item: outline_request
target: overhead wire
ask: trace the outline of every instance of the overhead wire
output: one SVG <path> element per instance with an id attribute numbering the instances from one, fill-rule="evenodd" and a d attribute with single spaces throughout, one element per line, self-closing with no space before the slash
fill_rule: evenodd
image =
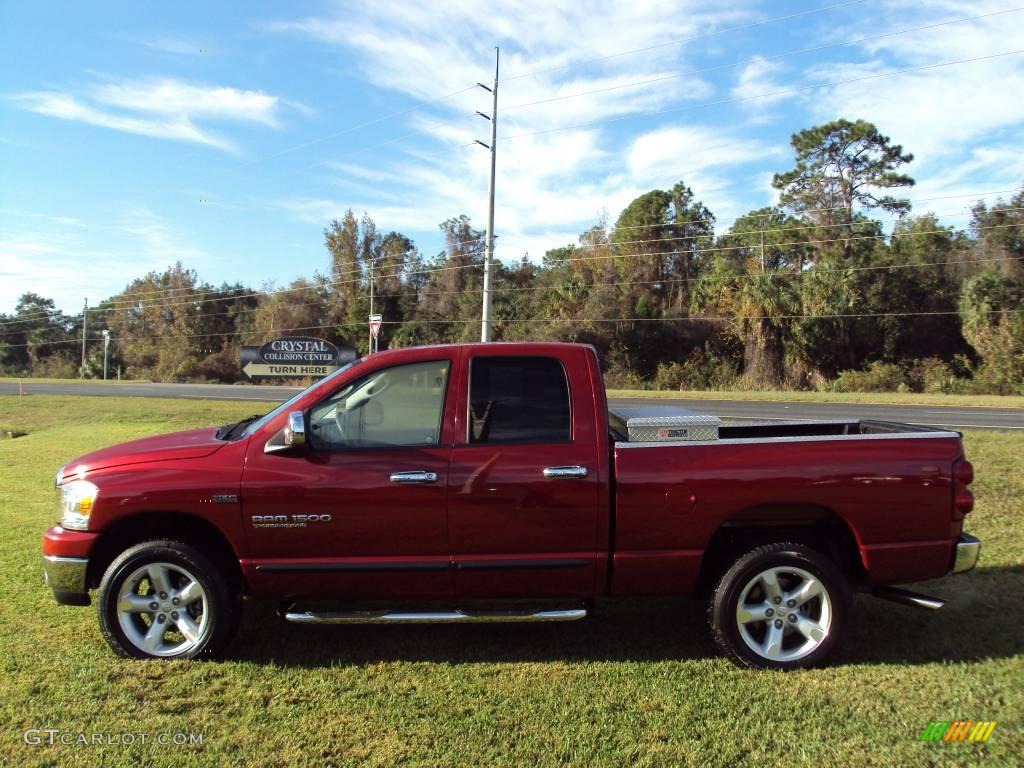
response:
<path id="1" fill-rule="evenodd" d="M 903 74 L 985 61 L 1024 53 L 1024 49 L 1015 49 L 981 56 L 966 58 L 910 67 L 855 77 L 822 82 L 792 88 L 770 91 L 747 96 L 707 101 L 702 103 L 651 111 L 636 112 L 626 115 L 571 125 L 525 132 L 501 137 L 504 142 L 527 137 L 596 126 L 633 119 L 688 111 L 727 104 L 745 102 L 765 98 L 788 95 L 793 95 L 807 91 L 896 76 Z"/>
<path id="2" fill-rule="evenodd" d="M 115 311 L 143 304 L 148 309 L 189 306 L 208 301 L 229 301 L 255 297 L 261 297 L 326 287 L 335 287 L 363 282 L 367 275 L 365 266 L 338 274 L 335 278 L 322 283 L 265 291 L 253 291 L 241 293 L 225 293 L 218 289 L 187 296 L 163 296 L 160 290 L 149 292 L 144 291 L 121 295 L 101 310 L 98 306 L 93 311 Z M 600 243 L 586 243 L 566 246 L 574 251 L 590 248 L 633 246 L 662 243 L 694 242 L 706 239 L 709 235 L 698 234 Z M 420 268 L 376 275 L 381 280 L 464 269 L 480 268 L 481 264 L 475 263 Z M 651 256 L 665 256 L 724 251 L 730 247 L 718 246 L 710 248 L 670 251 L 650 251 L 601 257 L 599 258 L 621 258 Z M 871 234 L 863 236 L 873 239 L 940 234 L 949 234 L 949 228 L 938 228 L 931 230 Z M 845 225 L 829 222 L 824 224 L 777 227 L 765 231 L 774 233 L 781 232 L 826 230 Z M 810 246 L 835 242 L 843 242 L 851 238 L 839 238 L 834 240 L 803 240 L 786 243 L 765 243 L 768 248 L 780 248 L 786 246 Z M 0 326 L 40 319 L 48 315 L 63 315 L 59 309 L 36 316 L 26 315 L 0 322 Z M 992 212 L 1021 211 L 1024 207 L 1001 206 Z M 983 226 L 979 230 L 1020 226 L 1017 222 L 1003 225 Z M 587 256 L 553 261 L 549 264 L 558 264 L 587 259 Z M 735 236 L 757 234 L 760 230 L 752 229 L 747 231 L 725 234 Z M 674 224 L 651 224 L 646 229 L 662 229 Z M 964 215 L 968 213 L 940 213 L 943 218 Z M 861 222 L 854 222 L 854 226 L 873 224 L 874 219 Z M 732 249 L 750 248 L 754 246 L 742 245 Z M 185 287 L 166 290 L 189 290 Z M 476 243 L 465 240 L 457 244 Z M 682 224 L 702 223 L 698 220 Z M 350 275 L 353 279 L 341 279 Z"/>
<path id="3" fill-rule="evenodd" d="M 568 64 L 544 68 L 504 77 L 499 80 L 499 85 L 524 78 L 569 69 L 584 64 L 608 60 L 625 56 L 701 40 L 780 22 L 837 9 L 863 4 L 866 0 L 846 0 L 848 1 L 830 5 L 725 28 L 709 32 L 676 39 L 653 45 L 596 57 L 581 59 Z"/>
<path id="4" fill-rule="evenodd" d="M 631 258 L 668 257 L 681 255 L 696 256 L 712 253 L 723 253 L 741 251 L 757 251 L 757 245 L 748 244 L 732 246 L 717 246 L 682 250 L 629 253 L 616 253 L 551 260 L 546 266 L 560 266 L 579 262 Z M 863 235 L 815 241 L 818 244 L 824 244 L 940 234 L 949 234 L 945 228 L 936 230 L 899 232 L 890 234 Z M 406 277 L 411 274 L 449 270 L 478 269 L 482 267 L 478 262 L 462 265 L 424 270 L 403 271 L 377 276 L 379 280 Z M 276 295 L 304 290 L 316 290 L 320 287 L 314 284 L 297 288 L 222 297 L 225 300 Z M 857 271 L 877 269 L 908 268 L 934 266 L 928 262 L 919 264 L 848 267 L 820 271 Z M 198 301 L 193 300 L 177 303 L 148 303 L 144 301 L 134 302 L 132 306 L 142 303 L 145 309 L 163 309 L 197 305 Z M 805 246 L 810 244 L 806 239 L 784 243 L 773 243 L 768 246 L 774 249 L 790 246 Z M 981 227 L 980 230 L 1002 229 L 1023 226 L 1017 223 Z M 362 283 L 365 277 L 361 276 L 350 280 L 334 281 L 333 285 Z M 231 314 L 233 309 L 222 312 L 200 313 L 194 317 L 206 317 Z M 3 325 L 26 322 L 24 317 L 6 321 Z M 650 284 L 667 282 L 663 280 L 637 281 L 636 284 Z M 258 309 L 238 310 L 234 314 L 251 314 Z M 966 259 L 959 263 L 978 263 L 986 260 L 976 259 Z M 635 284 L 631 281 L 617 281 L 605 285 Z M 105 308 L 104 311 L 125 309 L 121 308 Z M 691 278 L 688 282 L 699 280 L 701 278 Z M 309 306 L 309 302 L 297 306 Z"/>
<path id="5" fill-rule="evenodd" d="M 563 318 L 541 318 L 495 319 L 496 324 L 505 325 L 548 323 L 576 324 L 633 322 L 731 322 L 736 320 L 735 316 L 723 315 L 695 315 L 691 316 L 665 317 Z M 750 321 L 763 320 L 824 319 L 902 317 L 959 316 L 958 311 L 926 311 L 920 312 L 829 313 L 825 314 L 794 314 L 753 316 L 742 318 Z M 282 333 L 350 327 L 365 329 L 365 322 L 341 322 L 274 329 L 274 333 Z M 237 335 L 236 331 L 226 332 L 187 334 L 165 334 L 150 336 L 149 339 L 176 338 L 214 338 Z M 463 324 L 480 322 L 479 318 L 457 319 L 424 318 L 415 320 L 420 324 Z M 38 343 L 33 346 L 45 346 L 65 344 L 81 344 L 81 338 Z M 1024 313 L 1023 309 L 982 310 L 984 314 L 999 315 Z M 382 325 L 402 325 L 406 321 L 382 321 Z M 103 337 L 92 337 L 86 341 L 101 341 Z M 8 346 L 14 348 L 29 346 L 22 344 Z"/>
<path id="6" fill-rule="evenodd" d="M 809 86 L 809 88 L 817 88 L 844 83 L 853 82 L 866 79 L 889 76 L 922 69 L 926 69 L 945 66 L 950 66 L 957 64 L 968 63 L 981 60 L 1020 53 L 1024 51 L 1010 51 L 986 56 L 969 59 L 963 59 L 955 61 L 910 68 L 883 73 L 878 73 L 861 78 L 857 78 L 829 83 L 822 83 Z M 313 141 L 304 143 L 288 149 L 264 159 L 269 159 L 303 147 L 320 141 L 324 141 L 338 135 L 356 130 L 359 128 L 374 124 L 390 117 L 398 116 L 415 111 L 415 107 L 385 116 L 354 126 L 348 128 Z M 981 14 L 977 16 L 964 19 L 951 20 L 921 27 L 913 28 L 909 30 L 903 30 L 874 37 L 879 37 L 890 36 L 896 34 L 902 34 L 911 31 L 960 22 L 962 21 L 996 15 L 1003 13 L 1008 13 L 1022 9 L 1016 8 L 985 14 Z M 803 15 L 825 9 L 814 9 L 814 10 L 790 15 L 757 23 L 768 23 L 771 21 L 778 21 Z M 446 95 L 438 98 L 438 100 L 443 100 L 468 91 L 476 87 L 474 85 Z M 759 98 L 772 95 L 776 95 L 780 92 L 772 92 L 767 94 L 757 94 L 740 100 L 745 100 L 753 98 Z M 538 131 L 530 134 L 518 134 L 507 138 L 519 138 L 526 135 L 535 135 L 538 133 L 545 133 L 551 131 Z M 840 44 L 841 45 L 849 45 L 864 41 L 870 38 L 860 38 L 860 39 Z M 181 288 L 163 289 L 169 293 L 181 290 L 182 291 L 189 290 L 185 287 Z M 442 271 L 449 267 L 443 267 L 429 270 L 420 270 L 420 272 L 435 271 Z M 841 7 L 847 5 L 852 5 L 857 3 L 841 3 L 827 8 Z M 196 297 L 186 297 L 173 297 L 186 299 L 186 303 L 190 303 L 194 301 Z M 552 129 L 553 130 L 568 130 L 572 128 L 582 126 L 565 126 L 567 127 Z M 216 291 L 208 291 L 207 295 L 213 296 L 213 300 L 217 300 Z M 390 140 L 374 146 L 382 146 L 385 144 L 392 143 L 397 140 Z M 247 295 L 265 295 L 267 292 L 255 292 Z M 620 54 L 614 54 L 608 58 L 620 55 L 624 55 L 629 52 L 624 52 Z M 563 98 L 572 98 L 579 94 L 564 96 Z M 675 111 L 673 110 L 663 110 L 655 114 L 659 114 L 666 111 Z M 522 76 L 516 76 L 512 78 L 505 79 L 516 79 Z M 628 119 L 629 115 L 625 117 L 615 119 Z M 800 88 L 796 91 L 805 90 L 807 88 Z M 243 298 L 245 294 L 236 297 Z M 225 300 L 233 297 L 223 297 Z M 588 247 L 584 245 L 574 247 Z M 363 148 L 365 149 L 372 149 L 373 147 Z M 474 265 L 466 265 L 470 268 Z M 296 290 L 303 290 L 303 288 L 295 289 Z M 167 298 L 172 298 L 168 294 Z M 711 102 L 714 103 L 723 103 L 721 102 Z M 706 106 L 704 105 L 694 105 L 697 106 Z M 363 150 L 356 150 L 357 152 Z"/>
<path id="7" fill-rule="evenodd" d="M 759 55 L 735 62 L 694 69 L 686 69 L 675 73 L 629 83 L 625 83 L 517 104 L 500 108 L 499 112 L 503 112 L 596 94 L 663 82 L 688 76 L 736 68 L 758 62 L 771 62 L 793 56 L 852 46 L 883 39 L 1017 12 L 1024 10 L 1024 6 L 964 17 L 877 34 L 863 36 L 845 41 L 814 46 L 766 56 Z"/>
<path id="8" fill-rule="evenodd" d="M 128 299 L 135 296 L 144 297 L 151 302 L 154 296 L 159 299 L 187 298 L 188 302 L 206 300 L 229 300 L 233 298 L 268 295 L 277 292 L 305 290 L 304 286 L 294 289 L 277 289 L 267 292 L 253 292 L 237 296 L 225 295 L 218 289 L 198 293 L 190 297 L 162 296 L 166 293 L 191 290 L 188 286 L 180 287 L 148 291 L 124 292 L 117 294 L 116 299 L 130 303 Z M 968 198 L 981 198 L 993 195 L 1015 193 L 1021 191 L 1016 189 L 1006 189 L 941 196 L 908 198 L 909 202 L 916 203 Z M 756 218 L 752 212 L 735 217 L 719 218 L 715 217 L 691 219 L 681 223 L 689 225 L 698 223 L 719 224 L 729 221 L 735 222 L 745 218 Z M 672 226 L 675 222 L 664 224 L 613 226 L 612 231 L 617 232 L 638 229 L 650 229 Z M 804 213 L 818 213 L 839 210 L 847 210 L 845 205 L 805 209 Z M 447 244 L 448 248 L 480 243 L 480 238 L 468 239 Z M 992 208 L 989 213 L 1021 210 L 1022 208 L 1003 204 Z M 971 214 L 971 212 L 956 212 L 933 214 L 945 218 Z M 565 247 L 577 248 L 597 247 L 605 243 L 595 244 L 571 244 Z M 39 316 L 61 314 L 60 309 L 39 314 Z M 353 270 L 342 275 L 361 273 L 361 270 Z M 826 228 L 835 224 L 822 224 L 815 227 Z M 499 246 L 499 248 L 514 250 L 509 246 Z"/>

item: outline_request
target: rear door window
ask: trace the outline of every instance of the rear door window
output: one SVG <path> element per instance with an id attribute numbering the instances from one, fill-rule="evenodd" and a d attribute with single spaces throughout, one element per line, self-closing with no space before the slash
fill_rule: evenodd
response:
<path id="1" fill-rule="evenodd" d="M 571 441 L 571 410 L 567 377 L 561 362 L 551 357 L 477 357 L 471 362 L 468 419 L 468 443 L 556 443 Z"/>

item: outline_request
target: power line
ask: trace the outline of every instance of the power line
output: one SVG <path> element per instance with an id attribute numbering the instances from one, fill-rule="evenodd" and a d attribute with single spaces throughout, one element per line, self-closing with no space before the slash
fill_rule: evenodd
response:
<path id="1" fill-rule="evenodd" d="M 657 252 L 618 253 L 553 260 L 547 266 L 559 266 L 577 262 L 631 258 L 659 257 L 663 258 L 678 255 L 698 255 L 749 250 L 754 247 L 750 245 L 740 245 Z M 891 234 L 865 235 L 816 241 L 818 245 L 851 241 L 892 239 L 898 237 L 913 237 L 937 234 L 948 234 L 948 230 L 936 229 L 923 231 L 909 231 Z M 920 268 L 947 263 L 976 263 L 991 261 L 1011 260 L 1016 257 L 988 259 L 967 259 L 956 262 L 946 262 L 838 268 L 834 270 L 815 268 L 818 272 L 905 268 Z M 463 265 L 399 272 L 377 276 L 380 280 L 405 277 L 411 274 L 432 273 L 442 271 L 481 268 L 481 264 L 472 263 Z M 221 300 L 269 296 L 304 290 L 316 290 L 321 286 L 309 285 L 296 288 L 221 297 Z M 697 281 L 700 277 L 686 280 L 624 281 L 605 283 L 600 285 L 649 284 Z M 194 305 L 198 301 L 188 301 L 173 303 L 145 303 L 147 309 L 158 309 Z M 195 317 L 208 317 L 226 314 L 250 314 L 258 310 L 228 310 L 217 313 L 198 313 Z M 982 231 L 1018 227 L 1023 225 L 1015 223 L 980 227 Z M 772 248 L 811 244 L 807 241 L 802 240 L 785 243 L 772 244 Z M 328 285 L 355 284 L 363 281 L 360 277 L 351 280 L 333 281 Z M 19 318 L 0 324 L 5 325 L 31 321 L 27 318 Z M 646 241 L 634 241 L 633 244 L 648 242 L 662 242 L 659 240 Z M 309 302 L 295 306 L 309 306 L 317 302 Z M 442 295 L 432 292 L 425 292 L 421 295 Z M 400 296 L 404 294 L 382 294 L 381 296 Z M 495 291 L 507 291 L 513 289 L 503 288 Z M 109 306 L 106 311 L 119 309 Z M 532 290 L 531 287 L 518 290 Z"/>
<path id="2" fill-rule="evenodd" d="M 261 297 L 359 283 L 365 278 L 361 269 L 342 274 L 358 274 L 353 279 L 325 281 L 322 285 L 312 284 L 292 288 L 223 295 L 216 291 L 205 292 L 191 297 L 175 296 L 148 298 L 146 293 L 135 293 L 139 298 L 114 301 L 101 311 L 115 311 L 141 304 L 147 309 L 169 308 L 195 305 L 205 301 L 228 301 L 254 297 Z M 580 261 L 657 256 L 694 255 L 751 249 L 750 244 L 682 250 L 611 254 L 600 256 L 587 256 L 553 260 L 550 264 L 565 264 Z M 811 241 L 805 240 L 769 244 L 774 249 L 790 246 L 807 246 L 867 239 L 880 239 L 950 233 L 947 228 L 930 230 L 895 232 Z M 482 264 L 471 263 L 409 270 L 404 269 L 377 277 L 382 280 L 390 278 L 400 279 L 415 275 L 466 269 L 481 268 Z M 696 235 L 607 243 L 573 245 L 576 249 L 605 247 L 614 248 L 623 245 L 636 245 L 652 243 L 697 241 L 706 235 Z M 778 228 L 772 231 L 799 231 L 834 228 L 835 224 L 821 224 Z M 978 227 L 979 231 L 1023 226 L 1019 223 Z M 22 317 L 2 322 L 0 326 L 38 319 L 46 315 L 35 317 Z M 1020 210 L 1024 208 L 995 208 L 993 211 Z M 53 314 L 63 314 L 58 309 Z"/>
<path id="3" fill-rule="evenodd" d="M 335 156 L 327 160 L 320 160 L 289 172 L 273 177 L 279 179 L 286 178 L 306 172 L 318 167 L 328 165 L 335 162 L 340 158 L 346 158 L 389 146 L 405 139 L 417 137 L 422 134 L 414 131 L 370 145 L 357 148 Z M 421 158 L 440 157 L 448 156 L 454 151 L 468 147 L 473 146 L 475 141 L 451 145 L 447 149 L 436 152 L 416 152 L 417 156 Z"/>
<path id="4" fill-rule="evenodd" d="M 117 295 L 118 303 L 130 304 L 129 298 L 137 296 L 149 301 L 166 299 L 179 298 L 186 299 L 185 304 L 203 300 L 224 300 L 269 295 L 273 293 L 304 290 L 311 286 L 299 287 L 301 288 L 246 293 L 235 296 L 225 296 L 217 289 L 199 293 L 192 297 L 163 295 L 179 291 L 188 291 L 189 287 L 169 288 L 138 292 L 125 292 Z M 1000 194 L 1017 193 L 1018 189 L 1005 189 L 943 196 L 909 198 L 910 202 L 916 203 L 968 198 L 980 198 Z M 714 224 L 729 221 L 735 222 L 750 217 L 749 213 L 740 216 L 720 219 L 713 217 L 705 219 L 696 218 L 683 223 L 689 224 L 702 223 Z M 617 232 L 635 229 L 648 229 L 672 225 L 666 224 L 623 226 L 613 226 L 613 231 Z M 826 212 L 837 210 L 847 210 L 845 205 L 808 209 L 804 213 Z M 64 314 L 61 310 L 48 311 L 21 316 L 21 319 Z M 448 248 L 479 243 L 480 237 L 467 240 L 449 243 Z M 610 246 L 615 244 L 609 242 L 596 244 L 571 244 L 565 247 L 576 248 Z M 1002 205 L 992 209 L 990 213 L 1021 210 L 1020 207 Z M 971 211 L 964 212 L 959 211 L 934 215 L 945 218 L 966 215 L 971 215 Z M 360 270 L 352 270 L 342 275 L 356 274 Z M 830 224 L 814 225 L 820 227 L 835 226 Z M 633 241 L 635 242 L 654 242 L 650 241 Z M 423 270 L 414 273 L 431 271 Z"/>
<path id="5" fill-rule="evenodd" d="M 698 104 L 637 113 L 572 125 L 526 132 L 504 137 L 505 140 L 513 140 L 526 137 L 595 126 L 632 119 L 681 112 L 732 103 L 737 103 L 776 96 L 792 95 L 816 89 L 843 85 L 895 76 L 908 73 L 971 63 L 1024 53 L 1024 48 L 987 55 L 917 66 L 868 75 L 755 94 L 749 96 L 709 101 Z"/>
<path id="6" fill-rule="evenodd" d="M 1014 194 L 1024 191 L 1024 186 L 1020 189 L 1012 189 L 934 197 L 907 198 L 909 203 L 932 202 L 942 200 L 961 199 L 967 197 L 980 198 L 1000 194 Z M 735 217 L 720 219 L 713 216 L 708 219 L 695 219 L 691 221 L 701 221 L 713 224 L 729 221 L 735 222 L 744 218 L 756 218 L 752 212 Z M 846 205 L 804 209 L 800 213 L 820 213 L 848 209 Z M 615 231 L 621 231 L 633 229 L 644 229 L 659 225 L 646 225 L 624 226 L 615 225 L 611 228 Z M 962 212 L 940 214 L 934 215 L 949 216 L 969 215 L 972 211 Z M 988 213 L 1008 210 L 1017 210 L 1006 206 L 1001 206 L 993 209 Z M 784 210 L 774 205 L 764 207 L 784 213 Z"/>
<path id="7" fill-rule="evenodd" d="M 628 241 L 614 241 L 607 243 L 582 244 L 569 246 L 574 249 L 595 248 L 670 242 L 693 241 L 714 237 L 713 233 L 683 236 L 675 236 Z M 755 234 L 759 232 L 771 233 L 801 231 L 809 231 L 823 229 L 833 229 L 843 226 L 848 226 L 846 222 L 832 223 L 779 227 L 768 229 L 754 229 L 737 232 L 730 231 L 719 237 L 734 237 Z M 698 219 L 685 221 L 641 226 L 636 228 L 665 229 L 675 226 L 684 226 L 697 223 L 706 223 Z M 855 221 L 851 223 L 854 228 L 883 222 L 876 220 L 866 220 L 861 222 Z M 968 213 L 956 213 L 952 214 L 935 214 L 947 218 L 955 216 L 971 215 Z M 828 241 L 808 240 L 801 243 L 809 246 Z M 947 229 L 930 230 L 928 234 L 948 233 Z M 765 247 L 776 248 L 781 246 L 768 242 Z M 1024 210 L 1023 206 L 999 210 Z M 1021 224 L 1016 223 L 1002 226 L 1021 226 Z M 902 233 L 894 232 L 887 236 L 896 236 Z M 895 222 L 900 222 L 898 217 Z"/>
<path id="8" fill-rule="evenodd" d="M 1024 6 L 995 12 L 967 17 L 885 33 L 853 39 L 845 42 L 812 47 L 765 57 L 756 57 L 740 62 L 693 70 L 657 78 L 618 85 L 505 107 L 502 111 L 506 111 L 630 87 L 635 87 L 678 78 L 686 74 L 698 74 L 723 69 L 734 68 L 761 59 L 772 61 L 790 56 L 841 47 L 846 47 L 870 41 L 898 35 L 1020 11 Z M 248 167 L 280 156 L 381 122 L 385 120 L 415 112 L 420 107 L 415 107 L 386 115 L 286 149 L 272 155 L 214 174 L 211 178 Z M 405 139 L 418 137 L 420 132 L 410 132 L 400 136 L 348 151 L 341 156 L 348 157 L 392 145 Z M 290 176 L 327 164 L 332 161 L 318 161 L 285 175 Z M 472 90 L 475 86 L 469 86 L 433 100 L 441 101 Z M 812 10 L 777 18 L 773 21 L 788 19 L 820 11 Z M 454 149 L 470 146 L 475 142 L 467 142 L 448 149 L 444 154 L 448 154 Z M 548 130 L 534 133 L 518 134 L 508 137 L 509 139 L 549 132 Z M 860 3 L 865 0 L 856 1 L 829 7 L 841 7 Z M 638 52 L 651 49 L 644 48 L 632 52 Z M 663 111 L 643 114 L 662 114 Z M 756 95 L 747 98 L 758 98 L 764 96 Z M 619 119 L 626 119 L 636 115 L 630 115 Z M 568 127 L 553 130 L 568 130 Z M 521 75 L 511 79 L 527 76 Z M 767 22 L 751 25 L 755 26 Z"/>
<path id="9" fill-rule="evenodd" d="M 828 268 L 814 267 L 813 274 L 824 274 L 869 271 L 883 271 L 961 265 L 973 265 L 996 262 L 1024 260 L 1024 257 L 987 257 L 925 262 Z M 700 282 L 704 277 L 693 278 L 669 278 L 657 280 L 624 280 L 584 283 L 584 287 L 590 288 L 639 285 L 663 285 L 686 284 Z M 557 286 L 546 285 L 542 286 L 515 286 L 497 287 L 492 289 L 495 293 L 534 292 L 556 290 Z M 233 314 L 237 316 L 254 314 L 260 311 L 260 307 L 250 309 L 230 310 L 196 314 L 195 319 Z M 415 292 L 417 298 L 457 295 L 465 294 L 466 290 L 448 291 L 423 290 Z M 728 276 L 733 280 L 755 279 L 759 274 L 740 273 Z M 290 309 L 320 305 L 321 301 L 288 304 Z M 400 298 L 409 296 L 409 292 L 401 293 L 377 294 L 377 298 Z M 802 278 L 806 273 L 788 273 L 776 271 L 773 276 Z M 414 318 L 400 322 L 417 322 Z M 339 322 L 340 327 L 347 324 Z"/>
<path id="10" fill-rule="evenodd" d="M 663 43 L 619 52 L 603 56 L 589 58 L 576 61 L 570 64 L 554 66 L 503 78 L 502 83 L 568 69 L 582 64 L 607 60 L 681 44 L 714 37 L 733 32 L 741 31 L 779 22 L 836 9 L 862 4 L 867 0 L 849 0 L 849 1 L 750 23 L 726 28 L 707 33 L 676 39 Z"/>
<path id="11" fill-rule="evenodd" d="M 851 271 L 909 269 L 964 264 L 976 264 L 1024 259 L 1024 257 L 989 257 L 991 258 L 950 260 L 942 261 L 840 268 L 829 268 L 815 267 L 814 274 Z M 587 288 L 632 285 L 655 285 L 699 282 L 702 278 L 670 278 L 659 280 L 638 281 L 630 280 L 584 283 Z M 241 316 L 254 314 L 262 310 L 259 306 L 251 309 L 232 309 L 195 315 L 195 319 L 230 315 Z M 543 286 L 510 286 L 493 288 L 493 292 L 533 292 L 553 290 L 558 286 L 545 285 Z M 415 292 L 417 298 L 457 295 L 463 295 L 466 291 L 423 290 Z M 321 305 L 324 297 L 320 301 L 294 303 L 288 304 L 289 309 Z M 408 291 L 403 293 L 377 293 L 376 298 L 402 298 L 410 295 Z M 730 279 L 752 279 L 758 275 L 741 274 L 731 275 Z M 22 319 L 0 324 L 1 325 L 26 322 Z M 780 276 L 801 276 L 795 275 L 781 274 Z"/>
<path id="12" fill-rule="evenodd" d="M 331 133 L 284 149 L 275 153 L 212 174 L 206 178 L 211 179 L 256 165 L 308 147 L 313 146 L 376 124 L 412 113 L 423 108 L 424 103 L 414 107 L 390 113 Z M 474 89 L 476 84 L 432 99 L 425 100 L 425 104 L 434 103 L 447 100 L 456 96 Z"/>
<path id="13" fill-rule="evenodd" d="M 550 264 L 566 264 L 575 262 L 616 259 L 638 257 L 662 257 L 676 255 L 696 255 L 744 250 L 749 250 L 754 247 L 750 245 L 740 245 L 675 251 L 620 254 L 610 254 L 595 256 L 572 257 L 564 259 L 553 260 Z M 937 230 L 910 232 L 896 232 L 891 234 L 863 235 L 814 241 L 815 246 L 834 243 L 843 243 L 855 241 L 893 239 L 898 237 L 921 236 L 932 234 L 947 234 L 948 230 L 938 229 Z M 774 249 L 786 246 L 807 245 L 808 241 L 802 240 L 783 243 L 772 244 Z M 1013 224 L 995 225 L 978 228 L 985 230 L 1024 226 L 1024 224 L 1015 223 Z"/>
<path id="14" fill-rule="evenodd" d="M 555 102 L 579 97 L 668 81 L 690 75 L 697 75 L 727 69 L 732 69 L 759 61 L 775 61 L 793 56 L 852 46 L 881 39 L 1012 13 L 1022 11 L 1024 6 L 966 17 L 873 35 L 859 37 L 847 41 L 804 48 L 783 53 L 766 56 L 756 56 L 736 62 L 695 69 L 684 70 L 673 74 L 627 83 L 620 84 L 507 106 L 503 108 L 502 112 Z"/>
<path id="15" fill-rule="evenodd" d="M 802 278 L 807 275 L 813 275 L 852 272 L 883 271 L 983 263 L 1024 260 L 1024 257 L 995 257 L 979 259 L 964 259 L 928 262 L 830 268 L 814 267 L 812 271 L 798 273 L 776 270 L 769 273 L 772 277 L 789 277 Z M 641 285 L 666 285 L 698 283 L 705 277 L 704 276 L 691 278 L 669 278 L 657 280 L 634 281 L 630 280 L 584 283 L 583 287 L 590 288 Z M 558 286 L 514 286 L 493 289 L 497 292 L 527 292 L 553 290 Z M 752 280 L 762 277 L 764 273 L 738 273 L 727 276 L 731 280 Z M 426 291 L 423 295 L 441 295 Z M 442 292 L 446 294 L 457 294 L 463 292 Z M 402 294 L 393 294 L 396 298 Z"/>
<path id="16" fill-rule="evenodd" d="M 527 318 L 493 321 L 498 325 L 505 325 L 545 323 L 569 323 L 574 324 L 632 322 L 703 322 L 716 321 L 729 322 L 737 320 L 737 316 L 721 315 L 696 315 L 695 316 L 663 317 L 570 318 Z M 895 312 L 769 315 L 745 317 L 741 319 L 754 321 L 760 320 L 829 319 L 856 318 L 902 317 L 959 316 L 958 311 L 928 311 L 924 312 Z M 288 328 L 273 329 L 275 333 L 280 333 L 349 327 L 362 329 L 366 325 L 361 322 L 330 323 Z M 153 335 L 149 339 L 176 338 L 210 338 L 236 335 L 236 331 L 212 333 Z M 457 324 L 478 323 L 480 319 L 434 319 L 423 318 L 413 321 L 420 324 Z M 1000 310 L 984 310 L 982 314 L 1013 314 L 1024 313 L 1024 309 Z M 79 343 L 78 339 L 38 343 L 34 346 L 57 345 L 71 343 Z M 401 325 L 408 321 L 382 321 L 382 325 Z M 9 348 L 22 348 L 30 345 L 9 345 Z M 101 341 L 103 337 L 94 337 L 88 341 Z"/>

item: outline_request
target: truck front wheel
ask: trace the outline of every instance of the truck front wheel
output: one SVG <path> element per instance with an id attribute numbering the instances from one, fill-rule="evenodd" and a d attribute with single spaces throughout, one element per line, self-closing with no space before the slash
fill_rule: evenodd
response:
<path id="1" fill-rule="evenodd" d="M 204 554 L 184 543 L 171 540 L 158 540 L 141 543 L 126 550 L 109 565 L 100 584 L 98 604 L 101 630 L 113 650 L 122 656 L 140 658 L 188 659 L 217 652 L 225 645 L 231 633 L 235 608 L 224 577 Z"/>
<path id="2" fill-rule="evenodd" d="M 780 542 L 759 547 L 740 557 L 724 574 L 715 589 L 709 609 L 709 617 L 715 642 L 725 655 L 740 666 L 786 670 L 820 666 L 828 662 L 839 649 L 848 619 L 850 596 L 847 580 L 829 559 L 815 550 L 795 543 Z"/>

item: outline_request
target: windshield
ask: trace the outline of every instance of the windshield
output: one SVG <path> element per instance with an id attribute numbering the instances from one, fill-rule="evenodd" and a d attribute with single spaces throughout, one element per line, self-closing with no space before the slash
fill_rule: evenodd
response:
<path id="1" fill-rule="evenodd" d="M 249 424 L 239 435 L 239 439 L 249 436 L 259 429 L 279 414 L 285 412 L 296 402 L 314 387 L 331 380 L 362 361 L 362 358 L 358 358 L 343 366 L 320 381 L 316 382 L 298 393 L 265 415 Z"/>

